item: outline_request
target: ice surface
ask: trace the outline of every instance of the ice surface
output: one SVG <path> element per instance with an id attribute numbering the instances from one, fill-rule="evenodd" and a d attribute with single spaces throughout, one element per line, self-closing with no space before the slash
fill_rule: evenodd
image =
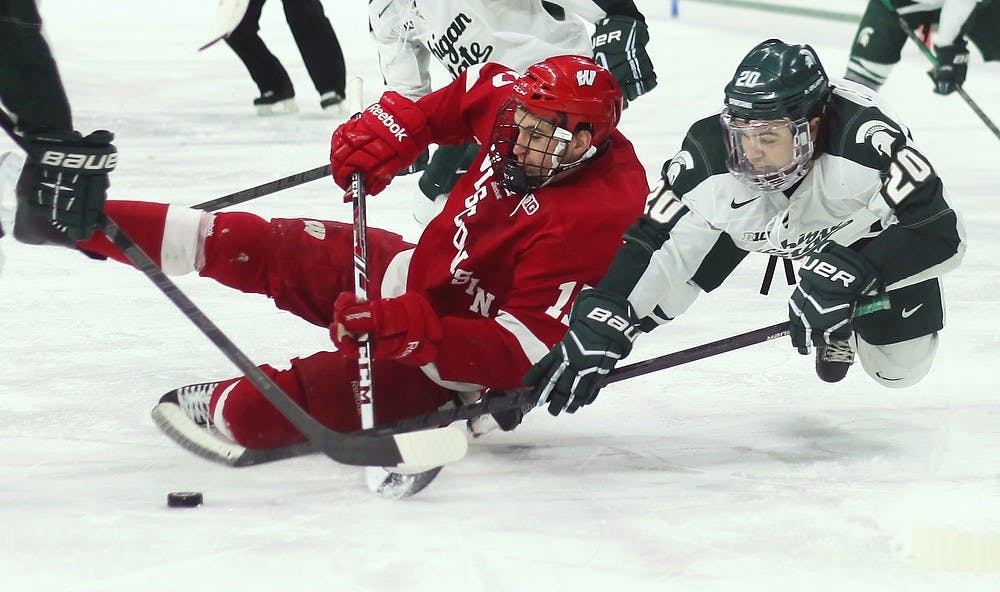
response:
<path id="1" fill-rule="evenodd" d="M 948 323 L 932 373 L 908 391 L 883 390 L 856 368 L 840 385 L 824 385 L 784 340 L 613 385 L 577 416 L 531 415 L 516 432 L 489 435 L 418 497 L 393 503 L 367 493 L 360 471 L 317 456 L 241 470 L 212 465 L 178 448 L 157 431 L 147 413 L 161 394 L 179 385 L 232 376 L 236 370 L 139 272 L 56 249 L 28 248 L 3 239 L 7 263 L 0 281 L 0 591 L 338 590 L 476 591 L 703 590 L 991 591 L 1000 589 L 1000 574 L 940 570 L 948 555 L 930 540 L 971 541 L 1000 555 L 1000 405 L 997 396 L 1000 223 L 996 195 L 1000 180 L 1000 144 L 958 96 L 932 95 L 924 57 L 909 46 L 884 91 L 946 183 L 952 203 L 964 212 L 970 246 L 963 268 L 947 277 Z M 250 103 L 257 91 L 235 56 L 222 43 L 197 54 L 212 22 L 215 3 L 187 0 L 164 2 L 45 0 L 42 12 L 81 131 L 106 127 L 116 132 L 122 160 L 112 179 L 112 197 L 195 203 L 324 164 L 335 121 L 324 117 L 276 1 L 266 4 L 261 33 L 292 74 L 302 112 L 295 117 L 257 118 Z M 638 3 L 648 14 L 660 87 L 628 108 L 623 125 L 653 179 L 692 121 L 720 107 L 722 89 L 743 53 L 768 35 L 812 43 L 833 75 L 844 72 L 853 25 L 685 2 L 676 21 L 663 1 Z M 696 303 L 687 315 L 639 342 L 631 362 L 778 322 L 784 318 L 787 290 L 777 284 L 767 298 L 756 294 L 766 259 L 751 255 L 727 285 Z M 177 282 L 252 359 L 276 365 L 328 346 L 325 332 L 278 311 L 260 297 L 239 294 L 195 277 L 180 277 Z M 374 49 L 367 36 L 365 2 L 326 2 L 352 74 L 365 77 L 370 99 L 381 89 Z M 331 181 L 322 180 L 246 204 L 260 215 L 351 219 Z M 369 223 L 416 238 L 420 230 L 408 214 L 417 179 L 408 176 L 370 202 Z M 966 90 L 999 122 L 1000 68 L 974 53 Z M 205 492 L 201 509 L 167 509 L 166 494 L 180 489 Z M 860 12 L 863 1 L 837 5 Z"/>

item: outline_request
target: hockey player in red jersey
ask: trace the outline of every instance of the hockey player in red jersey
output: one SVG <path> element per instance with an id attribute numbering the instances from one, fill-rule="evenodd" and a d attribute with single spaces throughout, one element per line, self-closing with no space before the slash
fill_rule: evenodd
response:
<path id="1" fill-rule="evenodd" d="M 557 56 L 530 67 L 523 76 L 494 63 L 472 66 L 451 84 L 414 102 L 392 91 L 333 133 L 330 161 L 336 183 L 346 189 L 352 173 L 362 173 L 371 195 L 378 194 L 432 142 L 447 144 L 478 140 L 484 147 L 450 194 L 444 211 L 428 225 L 416 246 L 385 230 L 368 229 L 369 302 L 358 302 L 353 295 L 353 249 L 351 224 L 305 219 L 263 219 L 248 213 L 212 213 L 150 202 L 108 201 L 105 211 L 168 273 L 196 272 L 240 291 L 268 295 L 278 307 L 329 330 L 339 349 L 293 359 L 289 369 L 261 368 L 310 414 L 336 431 L 360 429 L 355 393 L 358 375 L 356 335 L 368 332 L 372 340 L 376 425 L 434 410 L 458 394 L 475 397 L 485 388 L 519 387 L 524 372 L 564 336 L 570 305 L 581 289 L 600 280 L 621 242 L 622 233 L 641 213 L 649 190 L 643 169 L 630 144 L 617 130 L 623 96 L 612 75 L 587 57 Z M 245 378 L 234 378 L 183 391 L 182 407 L 197 421 L 213 424 L 222 432 L 248 448 L 277 447 L 304 439 Z M 125 260 L 107 239 L 99 234 L 78 245 L 83 251 Z"/>

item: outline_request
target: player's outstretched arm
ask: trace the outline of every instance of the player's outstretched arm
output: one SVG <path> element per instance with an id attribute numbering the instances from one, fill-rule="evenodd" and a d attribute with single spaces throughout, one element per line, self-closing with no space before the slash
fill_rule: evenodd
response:
<path id="1" fill-rule="evenodd" d="M 598 289 L 584 290 L 574 303 L 570 318 L 570 326 L 565 338 L 529 370 L 524 379 L 524 384 L 535 388 L 539 406 L 548 405 L 549 414 L 557 415 L 564 409 L 570 413 L 594 401 L 601 387 L 601 379 L 611 371 L 619 361 L 628 355 L 638 334 L 638 320 L 629 303 Z"/>

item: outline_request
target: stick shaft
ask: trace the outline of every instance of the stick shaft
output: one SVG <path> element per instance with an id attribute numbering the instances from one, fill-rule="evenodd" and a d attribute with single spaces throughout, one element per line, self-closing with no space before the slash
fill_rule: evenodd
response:
<path id="1" fill-rule="evenodd" d="M 365 301 L 369 300 L 366 200 L 367 196 L 364 179 L 360 173 L 354 173 L 351 180 L 353 216 L 354 264 L 354 290 L 357 301 Z M 374 427 L 374 413 L 373 400 L 374 388 L 371 370 L 371 346 L 370 335 L 365 334 L 356 338 L 359 351 L 359 360 L 358 401 L 362 430 Z M 354 77 L 348 82 L 347 99 L 352 113 L 360 111 L 364 103 L 362 78 Z"/>
<path id="2" fill-rule="evenodd" d="M 318 167 L 274 180 L 260 185 L 235 192 L 228 195 L 202 202 L 190 207 L 211 212 L 230 206 L 246 202 L 315 180 L 327 177 L 332 173 L 329 163 Z"/>

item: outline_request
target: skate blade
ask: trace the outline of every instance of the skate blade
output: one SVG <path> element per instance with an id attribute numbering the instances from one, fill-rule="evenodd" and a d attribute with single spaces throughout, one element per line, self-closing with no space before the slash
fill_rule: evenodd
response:
<path id="1" fill-rule="evenodd" d="M 290 98 L 270 105 L 256 105 L 257 115 L 264 117 L 293 114 L 298 112 L 298 107 L 294 98 Z"/>

